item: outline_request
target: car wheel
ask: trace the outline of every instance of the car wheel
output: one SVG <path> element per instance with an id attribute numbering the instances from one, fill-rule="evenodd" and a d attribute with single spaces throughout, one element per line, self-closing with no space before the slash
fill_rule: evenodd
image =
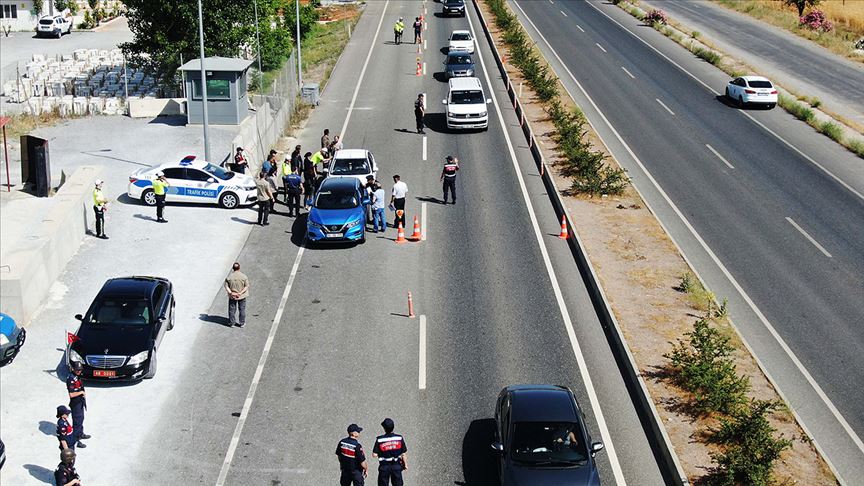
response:
<path id="1" fill-rule="evenodd" d="M 358 241 L 358 244 L 365 244 L 366 240 L 366 233 L 365 228 L 364 230 L 361 237 Z"/>
<path id="2" fill-rule="evenodd" d="M 155 192 L 151 189 L 146 189 L 142 194 L 141 199 L 142 203 L 148 206 L 155 206 L 156 204 Z"/>
<path id="3" fill-rule="evenodd" d="M 147 372 L 144 377 L 144 379 L 150 379 L 154 378 L 157 370 L 157 355 L 155 349 L 154 349 L 151 355 L 149 367 Z"/>
<path id="4" fill-rule="evenodd" d="M 219 201 L 219 206 L 225 209 L 232 209 L 236 208 L 239 204 L 239 200 L 235 193 L 229 192 L 225 192 L 220 196 Z"/>
<path id="5" fill-rule="evenodd" d="M 745 104 L 743 100 L 743 97 L 739 95 L 738 101 L 738 105 L 741 109 L 742 108 L 746 105 Z"/>
<path id="6" fill-rule="evenodd" d="M 767 105 L 767 109 L 769 110 L 773 109 L 776 105 L 775 103 L 770 103 Z"/>
<path id="7" fill-rule="evenodd" d="M 725 89 L 725 95 L 726 99 L 732 99 L 728 86 Z"/>

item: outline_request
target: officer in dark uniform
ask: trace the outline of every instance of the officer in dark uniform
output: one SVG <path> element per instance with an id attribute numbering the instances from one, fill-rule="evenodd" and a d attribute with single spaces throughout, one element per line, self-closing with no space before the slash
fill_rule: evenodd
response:
<path id="1" fill-rule="evenodd" d="M 372 456 L 379 459 L 379 469 L 378 486 L 387 486 L 391 484 L 394 486 L 403 486 L 402 470 L 407 470 L 407 448 L 404 439 L 401 435 L 393 433 L 395 422 L 389 418 L 385 418 L 381 425 L 386 433 L 377 437 L 373 449 Z"/>
<path id="2" fill-rule="evenodd" d="M 69 416 L 71 412 L 68 407 L 62 405 L 57 407 L 57 412 L 56 416 L 58 419 L 56 432 L 59 442 L 59 448 L 61 451 L 65 449 L 75 449 L 76 442 L 74 439 L 74 433 L 72 424 L 69 421 Z"/>
<path id="3" fill-rule="evenodd" d="M 453 156 L 447 156 L 440 178 L 440 180 L 443 184 L 443 196 L 444 204 L 447 204 L 448 200 L 448 192 L 452 194 L 452 200 L 454 205 L 456 202 L 456 174 L 459 169 L 458 159 Z"/>
<path id="4" fill-rule="evenodd" d="M 335 453 L 338 458 L 341 471 L 340 482 L 340 486 L 363 486 L 367 475 L 368 467 L 362 446 L 358 441 L 360 433 L 363 429 L 356 424 L 352 424 L 347 427 L 348 437 L 339 441 Z"/>
<path id="5" fill-rule="evenodd" d="M 74 467 L 74 465 L 76 454 L 72 449 L 66 449 L 60 452 L 61 461 L 54 472 L 55 484 L 57 486 L 75 486 L 81 484 L 79 476 Z"/>
<path id="6" fill-rule="evenodd" d="M 91 436 L 84 433 L 83 425 L 84 419 L 84 411 L 86 407 L 85 389 L 80 376 L 83 370 L 83 365 L 79 362 L 71 362 L 71 369 L 72 373 L 67 377 L 66 384 L 70 400 L 69 406 L 71 409 L 74 431 L 74 440 L 76 447 L 84 448 L 87 446 L 79 441 L 89 439 Z"/>

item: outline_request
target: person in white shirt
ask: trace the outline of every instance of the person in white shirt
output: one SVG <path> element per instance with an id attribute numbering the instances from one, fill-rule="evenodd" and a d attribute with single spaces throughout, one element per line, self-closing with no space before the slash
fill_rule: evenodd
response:
<path id="1" fill-rule="evenodd" d="M 399 175 L 393 175 L 394 184 L 392 190 L 390 203 L 396 213 L 394 224 L 394 227 L 398 228 L 401 222 L 403 229 L 405 226 L 405 201 L 408 190 L 407 185 L 401 181 Z"/>

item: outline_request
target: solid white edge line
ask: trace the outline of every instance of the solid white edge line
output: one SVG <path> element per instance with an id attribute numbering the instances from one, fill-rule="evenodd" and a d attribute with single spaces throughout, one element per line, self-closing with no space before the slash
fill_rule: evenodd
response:
<path id="1" fill-rule="evenodd" d="M 427 66 L 425 60 L 422 65 L 422 71 L 423 75 L 426 75 L 427 70 Z"/>
<path id="2" fill-rule="evenodd" d="M 422 160 L 425 161 L 427 160 L 427 137 L 423 135 L 422 142 Z"/>
<path id="3" fill-rule="evenodd" d="M 705 144 L 708 149 L 727 166 L 731 169 L 735 169 L 735 167 L 730 163 L 716 150 L 710 145 L 709 144 Z"/>
<path id="4" fill-rule="evenodd" d="M 828 258 L 832 258 L 832 255 L 820 244 L 812 237 L 800 226 L 790 217 L 785 217 L 785 219 L 803 235 L 807 239 Z"/>
<path id="5" fill-rule="evenodd" d="M 559 11 L 564 17 L 568 17 L 568 16 L 563 10 L 559 10 Z"/>
<path id="6" fill-rule="evenodd" d="M 607 53 L 607 51 L 602 47 L 603 46 L 598 43 L 595 43 L 595 45 L 599 48 L 605 53 Z"/>
<path id="7" fill-rule="evenodd" d="M 696 240 L 741 296 L 792 361 L 861 452 L 864 453 L 864 444 L 820 386 L 750 297 L 693 227 L 677 206 L 673 202 L 599 108 L 559 56 L 518 3 L 513 1 L 568 74 L 619 142 L 633 159 L 670 207 L 676 214 Z M 682 254 L 686 254 L 663 222 L 658 217 L 658 222 Z M 776 382 L 756 355 L 751 352 L 763 371 L 772 383 Z M 652 213 L 657 214 L 639 189 L 633 185 L 648 208 Z M 812 436 L 803 420 L 793 411 L 794 415 L 807 434 Z M 822 453 L 823 458 L 828 462 L 837 477 L 842 480 L 826 454 Z M 685 260 L 699 278 L 699 273 L 684 255 Z M 778 385 L 776 389 L 784 401 L 788 401 Z M 626 30 L 622 25 L 601 11 L 608 18 Z M 598 131 L 598 136 L 607 147 L 611 146 L 606 143 Z M 597 132 L 592 122 L 586 117 L 589 124 Z M 575 100 L 573 96 L 565 86 L 565 91 Z M 820 444 L 816 442 L 816 448 L 822 451 Z M 585 2 L 592 6 L 591 2 Z M 701 81 L 694 77 L 698 81 L 704 85 Z M 752 349 L 747 343 L 748 349 Z"/>
<path id="8" fill-rule="evenodd" d="M 675 113 L 666 105 L 659 99 L 657 98 L 654 99 L 667 111 L 672 115 L 675 116 Z"/>
<path id="9" fill-rule="evenodd" d="M 585 31 L 581 26 L 577 24 L 576 26 L 581 32 L 585 33 Z"/>
<path id="10" fill-rule="evenodd" d="M 259 384 L 265 366 L 283 314 L 285 306 L 294 282 L 305 247 L 305 239 L 298 251 L 276 313 L 272 322 L 270 330 L 257 366 L 241 412 L 224 459 L 216 484 L 218 486 L 224 485 L 241 435 Z"/>
<path id="11" fill-rule="evenodd" d="M 362 68 L 349 105 L 349 109 L 340 132 L 340 140 L 344 140 L 344 135 L 348 125 L 359 91 L 363 79 L 370 59 L 375 46 L 375 42 L 377 38 L 384 20 L 384 13 L 387 10 L 390 0 L 387 0 L 382 11 L 382 15 L 380 19 L 374 35 L 372 43 L 368 52 Z"/>
<path id="12" fill-rule="evenodd" d="M 618 485 L 625 486 L 626 483 L 602 409 L 582 352 L 553 266 L 529 196 L 523 175 L 518 163 L 512 141 L 506 128 L 507 127 L 482 55 L 478 55 L 482 67 L 489 92 L 495 106 L 501 128 L 504 135 L 510 157 L 532 225 L 534 232 L 555 296 L 579 370 L 596 421 L 605 445 L 614 477 Z M 476 33 L 473 23 L 468 19 L 472 34 L 476 38 Z"/>
<path id="13" fill-rule="evenodd" d="M 276 313 L 272 322 L 270 331 L 257 366 L 239 418 L 237 423 L 216 482 L 216 486 L 223 486 L 227 478 L 248 414 L 257 391 L 257 387 L 265 366 L 289 296 L 305 249 L 305 238 L 298 251 Z M 359 77 L 355 89 L 345 121 L 340 132 L 340 139 L 343 139 L 366 69 L 373 50 L 390 0 L 386 1 L 381 17 Z"/>
<path id="14" fill-rule="evenodd" d="M 426 390 L 426 350 L 427 346 L 426 329 L 426 315 L 420 315 L 419 324 L 419 360 L 418 385 L 420 390 Z"/>
<path id="15" fill-rule="evenodd" d="M 427 203 L 423 202 L 421 205 L 421 241 L 426 241 L 427 233 L 427 220 L 426 216 L 427 212 Z"/>
<path id="16" fill-rule="evenodd" d="M 746 117 L 794 151 L 821 170 L 830 177 L 840 184 L 859 198 L 864 200 L 864 194 L 858 191 L 794 145 L 759 121 L 745 111 L 738 110 L 739 113 Z M 630 34 L 639 41 L 654 51 L 673 65 L 695 80 L 710 92 L 716 96 L 721 94 L 706 83 L 679 64 L 661 52 L 656 48 L 601 10 L 590 2 L 586 3 Z M 857 441 L 864 452 L 864 444 L 859 440 Z"/>
<path id="17" fill-rule="evenodd" d="M 621 66 L 621 69 L 629 76 L 633 79 L 635 79 L 635 76 L 626 69 L 625 67 Z"/>

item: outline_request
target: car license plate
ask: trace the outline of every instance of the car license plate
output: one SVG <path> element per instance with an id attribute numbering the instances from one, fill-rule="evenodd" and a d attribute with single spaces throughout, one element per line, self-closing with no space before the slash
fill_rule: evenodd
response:
<path id="1" fill-rule="evenodd" d="M 96 377 L 115 377 L 116 375 L 116 371 L 114 370 L 94 370 L 93 372 L 93 376 Z"/>
<path id="2" fill-rule="evenodd" d="M 325 235 L 328 238 L 341 238 L 343 235 L 340 233 L 335 234 L 333 233 L 329 233 Z"/>

